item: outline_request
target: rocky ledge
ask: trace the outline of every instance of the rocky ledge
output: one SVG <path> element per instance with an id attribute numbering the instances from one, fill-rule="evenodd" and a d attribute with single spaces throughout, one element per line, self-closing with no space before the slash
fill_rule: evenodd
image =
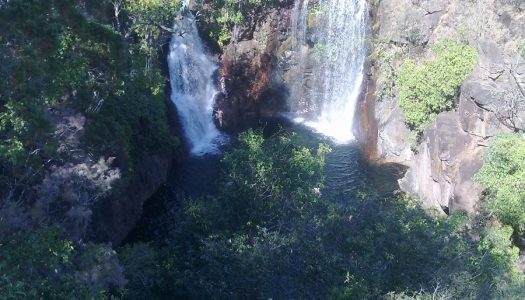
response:
<path id="1" fill-rule="evenodd" d="M 401 189 L 420 199 L 424 207 L 451 212 L 459 210 L 470 212 L 474 210 L 483 189 L 471 179 L 481 166 L 483 154 L 489 138 L 499 133 L 517 131 L 525 128 L 525 63 L 521 51 L 525 37 L 525 13 L 510 1 L 494 0 L 465 1 L 461 0 L 393 0 L 380 2 L 375 20 L 376 51 L 381 51 L 381 57 L 376 59 L 372 70 L 371 81 L 377 86 L 373 99 L 375 120 L 377 127 L 377 142 L 367 147 L 376 162 L 392 162 L 404 164 L 409 168 L 404 178 L 399 181 Z M 410 58 L 416 61 L 431 57 L 428 45 L 443 39 L 461 40 L 476 48 L 478 53 L 477 65 L 468 78 L 464 81 L 454 110 L 439 114 L 436 120 L 424 131 L 419 145 L 411 144 L 411 133 L 404 121 L 403 113 L 398 104 L 398 97 L 395 85 L 396 73 L 404 60 Z"/>

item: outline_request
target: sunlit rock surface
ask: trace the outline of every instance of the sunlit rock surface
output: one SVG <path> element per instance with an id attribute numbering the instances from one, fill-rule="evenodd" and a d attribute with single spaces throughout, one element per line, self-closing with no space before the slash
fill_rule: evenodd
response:
<path id="1" fill-rule="evenodd" d="M 421 144 L 411 151 L 410 133 L 403 121 L 403 115 L 397 104 L 397 92 L 392 85 L 393 80 L 381 68 L 386 65 L 377 65 L 374 72 L 378 86 L 375 108 L 375 114 L 378 127 L 377 148 L 374 152 L 378 161 L 403 163 L 410 167 L 407 174 L 400 182 L 402 189 L 419 198 L 426 208 L 473 211 L 481 192 L 480 187 L 471 180 L 481 165 L 483 151 L 488 143 L 488 138 L 498 133 L 512 131 L 524 128 L 525 110 L 523 89 L 525 64 L 520 54 L 520 41 L 524 39 L 525 14 L 512 5 L 498 0 L 465 1 L 457 0 L 413 1 L 405 0 L 382 1 L 378 8 L 375 29 L 378 40 L 388 45 L 386 52 L 393 58 L 388 61 L 396 71 L 406 57 L 417 61 L 431 58 L 429 46 L 437 40 L 448 39 L 463 40 L 476 48 L 479 55 L 477 66 L 463 84 L 456 110 L 440 114 L 435 122 L 425 129 Z M 391 88 L 391 94 L 384 91 Z"/>

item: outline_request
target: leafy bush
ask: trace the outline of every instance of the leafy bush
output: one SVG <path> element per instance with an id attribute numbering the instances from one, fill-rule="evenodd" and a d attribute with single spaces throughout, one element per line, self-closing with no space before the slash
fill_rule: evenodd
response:
<path id="1" fill-rule="evenodd" d="M 486 229 L 482 232 L 481 241 L 477 248 L 478 253 L 477 257 L 473 259 L 474 263 L 479 269 L 480 278 L 478 279 L 482 282 L 477 291 L 478 295 L 483 296 L 490 296 L 491 299 L 523 299 L 525 291 L 525 274 L 516 267 L 519 260 L 519 249 L 512 245 L 512 240 L 511 238 L 513 231 L 511 227 L 506 226 L 502 227 L 494 227 Z"/>
<path id="2" fill-rule="evenodd" d="M 77 252 L 72 242 L 61 238 L 61 230 L 56 227 L 35 230 L 34 232 L 21 232 L 0 238 L 0 275 L 0 294 L 2 299 L 104 299 L 104 290 L 91 290 L 87 282 L 77 282 L 73 272 L 73 260 Z"/>
<path id="3" fill-rule="evenodd" d="M 397 78 L 397 69 L 398 63 L 401 59 L 402 55 L 402 50 L 384 41 L 376 39 L 371 39 L 371 47 L 373 50 L 368 59 L 371 60 L 376 61 L 376 66 L 378 74 L 377 85 L 375 93 L 377 101 L 382 101 L 385 99 L 390 99 L 394 97 L 394 89 Z"/>
<path id="4" fill-rule="evenodd" d="M 414 292 L 388 293 L 386 299 L 393 300 L 458 299 L 522 299 L 525 295 L 525 275 L 516 266 L 519 260 L 519 249 L 511 244 L 512 229 L 508 227 L 501 227 L 497 226 L 481 230 L 481 240 L 475 249 L 471 249 L 468 253 L 468 260 L 463 260 L 463 268 L 459 268 L 460 272 L 449 274 L 451 280 L 448 284 L 438 281 L 431 290 L 422 290 Z M 467 254 L 459 252 L 457 258 L 461 260 L 461 256 Z"/>
<path id="5" fill-rule="evenodd" d="M 135 299 L 146 299 L 154 295 L 156 296 L 150 299 L 162 298 L 162 286 L 160 285 L 162 280 L 164 270 L 160 264 L 159 256 L 155 248 L 149 244 L 143 243 L 137 243 L 132 245 L 128 245 L 120 249 L 119 254 L 119 260 L 125 267 L 124 273 L 128 281 L 126 288 L 123 292 L 123 296 Z"/>
<path id="6" fill-rule="evenodd" d="M 525 229 L 525 139 L 519 134 L 502 134 L 492 138 L 489 149 L 485 156 L 485 160 L 484 164 L 474 178 L 486 188 L 486 199 L 489 210 L 495 213 L 498 218 L 505 224 L 511 225 L 515 229 L 521 232 Z"/>
<path id="7" fill-rule="evenodd" d="M 322 144 L 314 151 L 298 144 L 295 134 L 290 136 L 282 134 L 270 139 L 265 140 L 260 132 L 249 130 L 239 135 L 240 147 L 231 153 L 225 155 L 224 160 L 228 174 L 227 181 L 223 193 L 231 198 L 231 206 L 236 210 L 239 217 L 249 222 L 255 226 L 263 225 L 268 226 L 273 222 L 282 219 L 286 219 L 300 215 L 302 211 L 318 198 L 313 189 L 323 187 L 322 183 L 324 179 L 323 175 L 324 157 L 330 150 L 326 145 Z M 251 199 L 248 203 L 246 198 Z"/>
<path id="8" fill-rule="evenodd" d="M 405 114 L 407 124 L 414 130 L 421 132 L 435 119 L 438 113 L 451 109 L 459 88 L 461 84 L 471 71 L 476 64 L 477 54 L 475 49 L 469 46 L 453 41 L 440 41 L 432 47 L 436 59 L 425 61 L 418 65 L 411 60 L 405 61 L 400 70 L 396 85 L 399 91 L 399 104 Z"/>
<path id="9" fill-rule="evenodd" d="M 140 48 L 143 53 L 149 56 L 154 56 L 158 52 L 159 40 L 162 35 L 163 28 L 171 29 L 176 19 L 179 15 L 182 4 L 181 1 L 175 0 L 125 0 L 124 5 L 125 10 L 132 22 L 131 29 L 133 30 L 140 40 Z"/>

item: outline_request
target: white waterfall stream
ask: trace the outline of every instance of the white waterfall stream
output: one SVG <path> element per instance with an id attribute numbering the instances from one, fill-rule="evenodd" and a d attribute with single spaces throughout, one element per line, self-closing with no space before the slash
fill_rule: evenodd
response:
<path id="1" fill-rule="evenodd" d="M 312 1 L 304 0 L 296 0 L 292 18 L 291 34 L 295 42 L 293 62 L 293 70 L 289 103 L 296 120 L 331 138 L 339 143 L 346 143 L 354 139 L 353 128 L 356 108 L 363 80 L 363 72 L 366 53 L 366 37 L 367 7 L 366 0 L 319 0 L 317 4 Z"/>
<path id="2" fill-rule="evenodd" d="M 194 17 L 188 13 L 175 25 L 170 47 L 168 61 L 172 94 L 170 99 L 175 103 L 184 133 L 189 143 L 192 155 L 201 155 L 216 152 L 218 143 L 223 138 L 214 123 L 213 106 L 215 98 L 218 93 L 213 81 L 213 74 L 217 67 L 209 58 L 199 36 Z"/>

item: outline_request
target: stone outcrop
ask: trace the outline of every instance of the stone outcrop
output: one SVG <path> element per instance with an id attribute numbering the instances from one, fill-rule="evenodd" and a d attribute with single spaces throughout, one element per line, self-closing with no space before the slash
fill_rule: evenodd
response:
<path id="1" fill-rule="evenodd" d="M 223 130 L 232 131 L 262 118 L 270 117 L 287 110 L 286 101 L 288 94 L 288 88 L 286 84 L 286 68 L 283 63 L 290 47 L 290 32 L 291 12 L 295 1 L 280 1 L 278 7 L 265 11 L 259 16 L 252 17 L 256 21 L 240 25 L 234 31 L 233 39 L 225 48 L 220 60 L 219 78 L 222 92 L 216 103 L 217 109 L 223 111 Z"/>
<path id="2" fill-rule="evenodd" d="M 375 53 L 364 101 L 360 107 L 361 129 L 357 136 L 368 143 L 366 151 L 371 158 L 380 163 L 398 163 L 409 167 L 405 177 L 400 182 L 401 189 L 421 199 L 425 207 L 454 211 L 458 210 L 473 211 L 482 189 L 472 179 L 482 163 L 482 156 L 490 137 L 498 133 L 522 129 L 525 118 L 525 98 L 523 93 L 525 66 L 518 50 L 524 38 L 525 14 L 508 1 L 498 0 L 465 1 L 459 0 L 392 0 L 382 1 L 372 10 Z M 219 79 L 222 92 L 217 101 L 216 109 L 223 112 L 223 129 L 232 131 L 262 117 L 269 117 L 287 110 L 286 100 L 290 85 L 293 56 L 302 49 L 293 49 L 293 39 L 290 27 L 293 17 L 293 1 L 281 1 L 279 8 L 269 10 L 236 29 L 234 38 L 220 57 Z M 463 84 L 454 111 L 442 113 L 424 132 L 420 144 L 404 122 L 403 111 L 399 108 L 395 83 L 397 71 L 407 57 L 417 61 L 433 58 L 429 46 L 441 39 L 461 40 L 476 48 L 479 55 L 477 66 Z"/>
<path id="3" fill-rule="evenodd" d="M 394 0 L 380 2 L 375 27 L 379 43 L 378 50 L 383 52 L 373 69 L 373 75 L 377 83 L 375 113 L 378 128 L 375 160 L 382 162 L 393 162 L 406 164 L 409 168 L 404 178 L 400 180 L 400 187 L 405 191 L 421 199 L 424 207 L 440 209 L 472 211 L 483 190 L 471 179 L 482 164 L 482 155 L 490 137 L 501 132 L 509 132 L 524 128 L 525 115 L 524 72 L 525 68 L 521 42 L 524 38 L 525 14 L 509 3 L 499 0 L 464 1 L 460 0 Z M 413 145 L 411 134 L 404 122 L 403 112 L 399 109 L 395 87 L 395 72 L 406 58 L 417 60 L 429 58 L 431 54 L 428 46 L 438 40 L 447 39 L 463 40 L 476 48 L 479 55 L 478 64 L 462 85 L 461 92 L 454 111 L 441 113 L 434 122 L 424 131 L 420 145 Z"/>
<path id="4" fill-rule="evenodd" d="M 425 130 L 422 141 L 418 148 L 418 153 L 414 156 L 406 175 L 400 181 L 400 187 L 404 190 L 423 199 L 423 207 L 428 208 L 450 208 L 451 210 L 460 209 L 471 211 L 474 206 L 476 198 L 479 197 L 480 189 L 471 181 L 472 177 L 482 164 L 479 156 L 480 148 L 476 143 L 474 138 L 462 129 L 458 113 L 452 111 L 440 114 L 435 122 Z"/>

